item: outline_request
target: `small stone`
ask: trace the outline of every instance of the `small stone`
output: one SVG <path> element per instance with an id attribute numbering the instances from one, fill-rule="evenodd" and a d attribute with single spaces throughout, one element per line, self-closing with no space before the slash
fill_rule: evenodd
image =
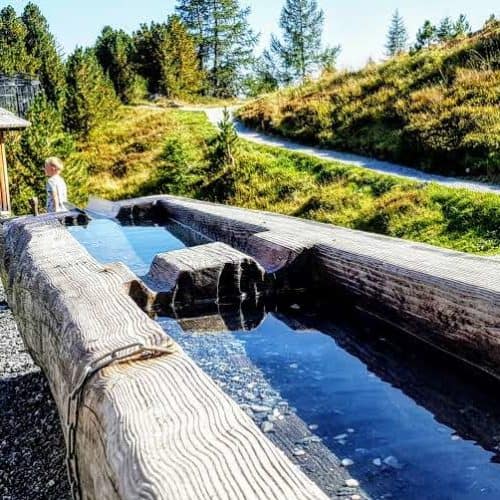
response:
<path id="1" fill-rule="evenodd" d="M 271 408 L 267 406 L 254 404 L 256 405 L 250 405 L 251 410 L 256 413 L 266 413 L 271 411 Z"/>
<path id="2" fill-rule="evenodd" d="M 352 495 L 351 498 L 351 500 L 362 500 L 362 497 L 361 496 L 356 494 L 357 495 Z"/>
<path id="3" fill-rule="evenodd" d="M 55 485 L 55 481 L 53 480 L 49 480 L 47 484 L 48 487 L 53 487 Z"/>
<path id="4" fill-rule="evenodd" d="M 451 440 L 456 441 L 460 440 L 461 439 L 460 436 L 456 435 L 452 435 L 451 438 Z"/>
<path id="5" fill-rule="evenodd" d="M 345 458 L 341 460 L 341 465 L 345 467 L 348 467 L 354 464 L 353 460 L 352 460 L 348 458 Z"/>
<path id="6" fill-rule="evenodd" d="M 297 369 L 299 365 L 297 363 L 293 363 L 288 366 L 293 369 Z"/>
<path id="7" fill-rule="evenodd" d="M 313 431 L 317 430 L 319 426 L 316 424 L 312 424 L 307 427 L 312 431 Z"/>
<path id="8" fill-rule="evenodd" d="M 294 456 L 303 456 L 307 453 L 301 448 L 294 448 L 292 452 Z"/>
<path id="9" fill-rule="evenodd" d="M 300 305 L 296 304 L 292 304 L 290 307 L 290 309 L 295 310 L 300 310 Z"/>
<path id="10" fill-rule="evenodd" d="M 401 465 L 395 456 L 389 456 L 384 459 L 384 463 L 389 466 L 393 468 L 400 469 L 403 467 Z"/>
<path id="11" fill-rule="evenodd" d="M 334 436 L 334 438 L 332 439 L 337 440 L 345 440 L 343 439 L 347 438 L 347 434 L 343 433 L 345 434 L 341 434 Z"/>
<path id="12" fill-rule="evenodd" d="M 345 485 L 348 487 L 357 487 L 359 486 L 359 482 L 357 480 L 350 478 L 345 481 Z"/>
<path id="13" fill-rule="evenodd" d="M 382 464 L 382 462 L 380 458 L 377 458 L 372 461 L 372 462 L 375 466 L 380 467 Z"/>
<path id="14" fill-rule="evenodd" d="M 274 424 L 268 421 L 264 421 L 261 426 L 261 430 L 265 433 L 272 432 L 274 431 Z"/>
<path id="15" fill-rule="evenodd" d="M 353 433 L 356 431 L 352 428 L 348 428 L 347 431 L 349 433 Z"/>

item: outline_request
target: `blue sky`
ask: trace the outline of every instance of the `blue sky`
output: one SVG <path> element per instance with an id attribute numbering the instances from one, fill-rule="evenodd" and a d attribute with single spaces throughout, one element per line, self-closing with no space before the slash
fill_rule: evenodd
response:
<path id="1" fill-rule="evenodd" d="M 491 13 L 500 14 L 499 0 L 419 0 L 415 1 L 405 0 L 318 0 L 319 5 L 325 12 L 324 42 L 331 45 L 342 44 L 342 51 L 339 61 L 339 66 L 355 68 L 362 66 L 370 57 L 378 59 L 383 56 L 385 37 L 392 14 L 397 7 L 405 21 L 412 40 L 419 26 L 428 18 L 436 22 L 447 14 L 455 18 L 460 13 L 466 14 L 475 30 L 479 28 Z M 91 45 L 104 25 L 108 24 L 132 32 L 143 22 L 165 20 L 169 13 L 172 13 L 176 2 L 171 0 L 38 0 L 38 4 L 49 21 L 52 30 L 65 53 L 71 52 L 76 45 Z M 259 0 L 243 0 L 242 4 L 250 6 L 252 10 L 250 21 L 255 30 L 261 33 L 259 48 L 266 47 L 271 32 L 278 32 L 278 20 L 283 1 Z M 23 0 L 0 0 L 0 6 L 11 4 L 19 13 L 28 1 Z"/>

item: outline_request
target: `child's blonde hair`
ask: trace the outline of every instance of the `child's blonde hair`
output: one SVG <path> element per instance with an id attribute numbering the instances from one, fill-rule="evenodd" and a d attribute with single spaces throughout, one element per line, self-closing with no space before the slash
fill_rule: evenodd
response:
<path id="1" fill-rule="evenodd" d="M 50 157 L 45 160 L 45 164 L 46 166 L 50 165 L 54 167 L 60 172 L 62 171 L 64 167 L 63 163 L 59 158 L 55 157 Z"/>

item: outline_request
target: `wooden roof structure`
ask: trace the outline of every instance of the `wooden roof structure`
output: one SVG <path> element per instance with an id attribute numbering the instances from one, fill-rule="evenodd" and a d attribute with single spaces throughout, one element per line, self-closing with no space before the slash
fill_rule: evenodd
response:
<path id="1" fill-rule="evenodd" d="M 0 108 L 0 131 L 9 130 L 17 130 L 27 128 L 30 124 L 30 122 L 19 117 L 13 113 L 3 108 Z"/>

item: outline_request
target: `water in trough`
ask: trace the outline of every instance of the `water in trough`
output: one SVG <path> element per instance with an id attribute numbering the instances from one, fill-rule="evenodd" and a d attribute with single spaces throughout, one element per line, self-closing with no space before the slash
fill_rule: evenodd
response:
<path id="1" fill-rule="evenodd" d="M 202 318 L 157 318 L 194 360 L 253 418 L 263 431 L 332 496 L 339 493 L 329 485 L 329 470 L 338 456 L 367 494 L 374 498 L 415 499 L 500 499 L 500 408 L 495 388 L 447 357 L 370 318 L 358 309 L 344 305 L 330 307 L 327 317 L 309 303 L 266 304 L 229 311 L 211 311 Z M 70 227 L 74 236 L 101 262 L 122 261 L 140 276 L 146 273 L 155 254 L 200 243 L 196 236 L 188 235 L 175 225 L 122 226 L 108 219 L 96 219 L 86 228 Z"/>

